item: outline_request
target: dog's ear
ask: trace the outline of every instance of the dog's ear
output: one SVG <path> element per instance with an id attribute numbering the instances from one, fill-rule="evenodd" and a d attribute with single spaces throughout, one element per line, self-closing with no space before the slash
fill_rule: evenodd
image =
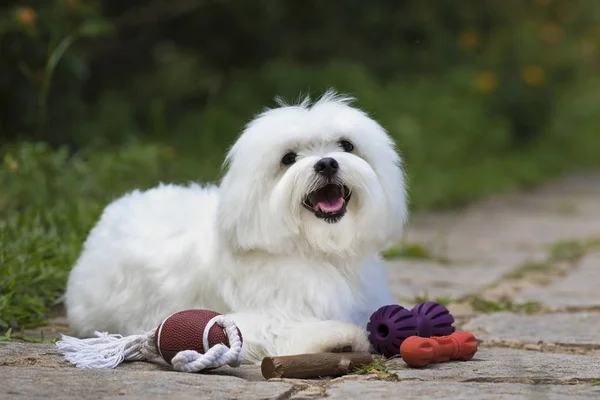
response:
<path id="1" fill-rule="evenodd" d="M 383 235 L 391 241 L 400 241 L 408 216 L 408 196 L 403 161 L 397 149 L 393 140 L 386 130 L 376 121 L 367 116 L 360 125 L 356 134 L 360 139 L 369 138 L 368 142 L 363 142 L 361 146 L 370 165 L 376 173 L 386 199 L 385 214 L 385 224 L 381 227 Z"/>
<path id="2" fill-rule="evenodd" d="M 230 169 L 225 175 L 221 183 L 219 201 L 217 223 L 218 230 L 232 250 L 246 251 L 256 247 L 258 243 L 253 239 L 261 236 L 260 199 L 259 201 L 255 185 L 260 183 L 252 179 L 246 179 L 251 177 L 241 177 L 237 171 Z"/>
<path id="3" fill-rule="evenodd" d="M 407 221 L 409 212 L 408 207 L 408 195 L 406 185 L 406 178 L 401 159 L 394 147 L 394 143 L 390 140 L 388 149 L 383 151 L 386 153 L 386 162 L 374 166 L 374 168 L 379 169 L 378 174 L 389 205 L 389 220 L 388 218 L 390 240 L 395 241 L 401 240 L 405 225 Z"/>
<path id="4" fill-rule="evenodd" d="M 401 163 L 399 159 L 394 167 L 389 167 L 388 173 L 381 178 L 383 187 L 387 197 L 390 211 L 390 218 L 388 219 L 390 240 L 395 242 L 401 240 L 406 222 L 409 215 L 405 175 Z"/>
<path id="5" fill-rule="evenodd" d="M 217 219 L 217 228 L 220 234 L 232 251 L 245 251 L 259 250 L 271 252 L 276 252 L 284 238 L 283 233 L 277 230 L 282 228 L 277 224 L 270 210 L 269 203 L 269 194 L 273 190 L 270 186 L 271 177 L 263 176 L 264 170 L 260 168 L 254 168 L 233 162 L 229 167 L 221 183 Z"/>

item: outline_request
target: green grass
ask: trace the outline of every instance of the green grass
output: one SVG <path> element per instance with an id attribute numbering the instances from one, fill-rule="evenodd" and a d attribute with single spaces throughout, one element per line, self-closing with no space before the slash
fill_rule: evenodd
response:
<path id="1" fill-rule="evenodd" d="M 590 251 L 595 249 L 600 248 L 600 238 L 594 237 L 583 239 L 575 239 L 561 240 L 551 244 L 548 248 L 548 253 L 543 261 L 533 262 L 525 262 L 514 270 L 505 275 L 505 278 L 518 280 L 523 279 L 528 279 L 540 273 L 547 273 L 551 274 L 557 267 L 559 263 L 567 262 L 570 263 L 577 262 L 586 254 Z M 476 311 L 488 313 L 505 311 L 527 313 L 536 313 L 542 309 L 542 304 L 535 302 L 515 303 L 509 300 L 494 301 L 486 299 L 481 296 L 469 296 L 465 299 L 471 306 Z"/>
<path id="2" fill-rule="evenodd" d="M 577 239 L 565 240 L 554 243 L 550 247 L 549 262 L 570 262 L 577 261 L 590 251 L 600 248 L 600 238 L 594 237 L 584 239 Z"/>
<path id="3" fill-rule="evenodd" d="M 417 295 L 412 299 L 412 303 L 417 304 L 432 301 L 437 303 L 443 306 L 447 306 L 452 303 L 458 300 L 448 296 L 444 296 L 433 298 L 431 298 L 426 292 L 421 295 Z"/>
<path id="4" fill-rule="evenodd" d="M 382 253 L 382 256 L 387 259 L 405 258 L 424 259 L 433 259 L 435 258 L 427 248 L 420 244 L 416 243 L 402 243 L 392 246 Z"/>
<path id="5" fill-rule="evenodd" d="M 377 375 L 379 379 L 384 380 L 397 380 L 397 376 L 394 374 L 389 372 L 389 368 L 386 363 L 384 359 L 376 359 L 371 363 L 360 368 L 352 372 L 352 374 L 359 375 L 369 375 L 373 374 Z"/>
<path id="6" fill-rule="evenodd" d="M 3 154 L 0 166 L 0 251 L 0 332 L 12 327 L 32 328 L 44 324 L 52 308 L 60 304 L 69 270 L 75 261 L 85 237 L 106 204 L 114 198 L 133 188 L 152 186 L 162 180 L 186 181 L 197 178 L 193 168 L 185 161 L 170 164 L 174 157 L 171 150 L 156 146 L 135 146 L 123 148 L 117 151 L 106 151 L 90 156 L 69 154 L 65 151 L 53 151 L 43 145 L 29 145 L 25 144 Z"/>
<path id="7" fill-rule="evenodd" d="M 593 378 L 592 382 L 592 386 L 600 386 L 600 377 L 598 378 Z"/>
<path id="8" fill-rule="evenodd" d="M 594 237 L 583 239 L 571 239 L 558 241 L 549 246 L 548 253 L 544 261 L 526 262 L 511 272 L 505 275 L 506 278 L 513 279 L 524 279 L 529 273 L 544 272 L 549 272 L 553 269 L 557 263 L 566 262 L 577 262 L 586 254 L 590 251 L 600 248 L 600 238 Z"/>
<path id="9" fill-rule="evenodd" d="M 451 262 L 447 258 L 439 257 L 435 255 L 428 249 L 425 246 L 418 243 L 413 243 L 403 242 L 392 246 L 385 250 L 382 255 L 385 259 L 390 260 L 402 258 L 409 259 L 432 260 L 444 264 L 448 264 Z"/>
<path id="10" fill-rule="evenodd" d="M 505 275 L 506 278 L 513 279 L 522 279 L 530 273 L 539 272 L 544 272 L 549 270 L 553 266 L 547 260 L 542 262 L 527 262 L 521 265 L 513 271 Z"/>
<path id="11" fill-rule="evenodd" d="M 567 216 L 574 216 L 579 214 L 579 211 L 576 205 L 571 202 L 564 202 L 555 207 L 555 211 L 559 214 L 561 214 Z"/>
<path id="12" fill-rule="evenodd" d="M 542 305 L 538 302 L 533 302 L 533 301 L 522 303 L 515 303 L 509 300 L 492 301 L 476 295 L 469 298 L 468 302 L 475 311 L 486 313 L 503 312 L 513 312 L 531 314 L 538 312 L 542 309 Z"/>
<path id="13" fill-rule="evenodd" d="M 0 335 L 0 342 L 9 342 L 7 341 L 15 342 L 42 343 L 45 341 L 44 333 L 43 330 L 40 330 L 40 338 L 34 338 L 26 335 L 23 328 L 21 328 L 21 332 L 19 334 L 15 334 L 13 329 L 9 328 L 3 335 Z"/>

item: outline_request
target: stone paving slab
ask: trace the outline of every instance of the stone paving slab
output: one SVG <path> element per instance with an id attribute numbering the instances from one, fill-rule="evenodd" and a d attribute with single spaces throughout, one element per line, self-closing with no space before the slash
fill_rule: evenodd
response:
<path id="1" fill-rule="evenodd" d="M 18 343 L 0 342 L 0 367 L 39 367 L 59 369 L 71 369 L 75 368 L 72 364 L 66 361 L 62 358 L 61 354 L 57 352 L 54 344 L 48 343 L 39 344 L 35 343 Z M 264 381 L 262 376 L 258 367 L 250 364 L 244 364 L 237 368 L 233 368 L 225 366 L 215 371 L 204 373 L 208 375 L 221 375 L 230 376 L 253 382 Z M 124 373 L 135 372 L 150 372 L 165 371 L 172 372 L 172 367 L 163 362 L 126 362 L 118 366 L 117 370 Z"/>
<path id="2" fill-rule="evenodd" d="M 93 370 L 68 369 L 68 370 L 34 367 L 18 368 L 0 367 L 3 383 L 0 390 L 0 399 L 46 399 L 50 398 L 71 399 L 162 399 L 166 398 L 187 399 L 270 399 L 287 398 L 294 390 L 293 384 L 286 382 L 247 382 L 235 377 L 171 372 L 143 371 Z M 334 383 L 324 390 L 320 385 L 303 389 L 300 396 L 291 396 L 292 399 L 322 398 L 321 393 L 325 392 L 328 399 L 352 399 L 356 398 L 383 399 L 397 398 L 401 392 L 403 398 L 451 399 L 556 399 L 568 397 L 574 399 L 590 399 L 600 397 L 600 388 L 594 387 L 587 382 L 566 385 L 546 384 L 547 385 L 480 381 L 468 382 L 404 381 L 394 382 L 343 380 Z"/>
<path id="3" fill-rule="evenodd" d="M 509 380 L 527 383 L 536 383 L 544 382 L 561 383 L 594 378 L 600 376 L 600 355 L 583 355 L 551 353 L 505 348 L 480 348 L 473 359 L 467 362 L 451 362 L 435 364 L 431 364 L 425 368 L 409 368 L 400 358 L 388 361 L 389 367 L 401 380 L 408 379 L 428 381 L 467 381 L 471 380 L 490 381 L 504 381 Z"/>
<path id="4" fill-rule="evenodd" d="M 24 334 L 28 337 L 40 339 L 42 334 L 43 334 L 44 339 L 49 340 L 56 338 L 60 338 L 62 334 L 69 335 L 70 331 L 67 319 L 65 315 L 61 315 L 48 319 L 46 326 L 35 328 L 29 329 L 25 329 Z"/>
<path id="5" fill-rule="evenodd" d="M 483 212 L 479 219 L 468 214 L 456 216 L 456 222 L 448 223 L 447 227 L 439 227 L 439 233 L 433 234 L 428 230 L 428 224 L 422 225 L 421 217 L 417 215 L 413 217 L 407 229 L 405 240 L 424 244 L 440 256 L 453 260 L 476 261 L 490 263 L 503 263 L 508 253 L 520 254 L 520 259 L 511 258 L 518 262 L 512 264 L 517 265 L 532 258 L 557 241 L 575 239 L 584 239 L 600 236 L 600 218 L 575 219 L 571 216 L 551 215 L 533 216 L 528 214 L 512 213 L 495 213 L 491 210 L 489 216 Z"/>
<path id="6" fill-rule="evenodd" d="M 535 385 L 512 383 L 474 383 L 436 382 L 346 382 L 334 385 L 327 392 L 327 399 L 335 400 L 339 399 L 344 400 L 361 398 L 371 400 L 412 399 L 479 400 L 498 400 L 502 399 L 521 400 L 552 400 L 557 399 L 586 400 L 600 398 L 600 388 L 587 385 Z"/>
<path id="7" fill-rule="evenodd" d="M 0 367 L 0 375 L 2 379 L 0 386 L 0 399 L 45 399 L 159 399 L 163 400 L 169 398 L 184 399 L 276 399 L 285 396 L 294 386 L 284 382 L 249 382 L 243 379 L 232 376 L 193 374 L 165 371 L 138 371 L 117 369 L 111 370 L 95 370 L 71 368 L 58 369 L 38 367 L 15 368 L 11 367 Z"/>
<path id="8" fill-rule="evenodd" d="M 428 244 L 437 253 L 452 260 L 476 260 L 482 262 L 502 263 L 507 252 L 521 252 L 523 261 L 535 255 L 546 246 L 560 240 L 571 239 L 583 239 L 600 235 L 600 173 L 593 173 L 574 176 L 552 182 L 528 192 L 522 192 L 494 197 L 488 200 L 476 203 L 461 210 L 455 211 L 411 215 L 405 236 L 406 241 Z"/>
<path id="9" fill-rule="evenodd" d="M 513 269 L 515 264 L 509 261 L 502 263 L 469 263 L 459 262 L 447 264 L 425 260 L 403 260 L 388 261 L 389 284 L 395 297 L 400 304 L 405 305 L 417 296 L 421 296 L 425 294 L 432 299 L 439 297 L 448 297 L 456 299 L 478 291 L 491 284 Z M 519 264 L 523 258 L 519 258 Z"/>
<path id="10" fill-rule="evenodd" d="M 474 333 L 478 339 L 489 340 L 499 340 L 518 341 L 528 343 L 536 343 L 540 342 L 551 343 L 600 346 L 600 312 L 555 313 L 536 315 L 527 315 L 502 312 L 477 317 L 464 325 L 463 329 Z M 600 360 L 596 372 L 600 376 Z"/>
<path id="11" fill-rule="evenodd" d="M 538 301 L 552 309 L 558 309 L 570 307 L 600 307 L 600 253 L 592 253 L 583 258 L 579 265 L 574 271 L 564 278 L 553 282 L 549 286 L 541 288 L 533 288 L 522 292 L 516 297 L 516 301 L 520 302 L 531 301 Z"/>
<path id="12" fill-rule="evenodd" d="M 535 381 L 550 380 L 555 383 L 559 382 L 593 378 L 600 375 L 600 355 L 551 354 L 532 351 L 502 348 L 480 348 L 474 358 L 467 362 L 454 362 L 435 364 L 420 369 L 410 368 L 399 358 L 388 360 L 388 367 L 402 380 L 407 379 L 429 381 L 501 380 L 512 379 Z M 9 370 L 56 371 L 63 371 L 71 377 L 82 375 L 82 379 L 87 379 L 92 370 L 79 369 L 64 361 L 52 344 L 1 343 L 0 348 L 0 369 L 4 372 Z M 213 371 L 195 375 L 200 376 L 208 384 L 214 379 L 218 380 L 228 377 L 236 382 L 241 379 L 247 382 L 266 383 L 257 366 L 244 365 L 239 368 L 224 367 Z M 125 380 L 134 379 L 140 374 L 151 373 L 163 373 L 171 379 L 187 374 L 173 372 L 170 367 L 162 364 L 145 362 L 132 362 L 122 364 L 114 370 L 93 371 L 100 374 L 104 371 L 111 371 L 120 374 Z M 113 375 L 97 375 L 102 379 L 108 379 Z"/>

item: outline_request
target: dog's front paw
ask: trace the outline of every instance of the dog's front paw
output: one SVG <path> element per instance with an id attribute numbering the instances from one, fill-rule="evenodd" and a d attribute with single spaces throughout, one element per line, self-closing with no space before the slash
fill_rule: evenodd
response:
<path id="1" fill-rule="evenodd" d="M 281 341 L 278 349 L 278 353 L 285 354 L 296 354 L 326 352 L 364 352 L 369 351 L 370 345 L 368 340 L 366 331 L 357 325 L 338 321 L 321 321 L 317 322 L 306 323 L 297 325 L 294 333 Z"/>

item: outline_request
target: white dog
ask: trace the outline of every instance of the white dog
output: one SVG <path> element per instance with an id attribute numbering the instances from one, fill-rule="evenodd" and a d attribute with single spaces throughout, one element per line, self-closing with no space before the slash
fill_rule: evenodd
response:
<path id="1" fill-rule="evenodd" d="M 109 205 L 85 242 L 83 250 L 69 278 L 66 297 L 68 319 L 73 333 L 80 337 L 93 336 L 95 330 L 128 335 L 150 330 L 172 313 L 191 308 L 204 308 L 227 314 L 236 322 L 244 337 L 242 355 L 246 361 L 258 362 L 265 356 L 344 350 L 369 351 L 366 327 L 369 316 L 380 307 L 395 302 L 387 288 L 386 275 L 379 252 L 392 242 L 400 238 L 407 215 L 405 181 L 400 159 L 390 138 L 382 127 L 363 112 L 351 106 L 351 100 L 329 92 L 313 104 L 307 99 L 297 105 L 285 105 L 265 111 L 252 120 L 229 152 L 226 161 L 228 169 L 219 187 L 161 185 L 145 192 L 133 191 Z"/>

